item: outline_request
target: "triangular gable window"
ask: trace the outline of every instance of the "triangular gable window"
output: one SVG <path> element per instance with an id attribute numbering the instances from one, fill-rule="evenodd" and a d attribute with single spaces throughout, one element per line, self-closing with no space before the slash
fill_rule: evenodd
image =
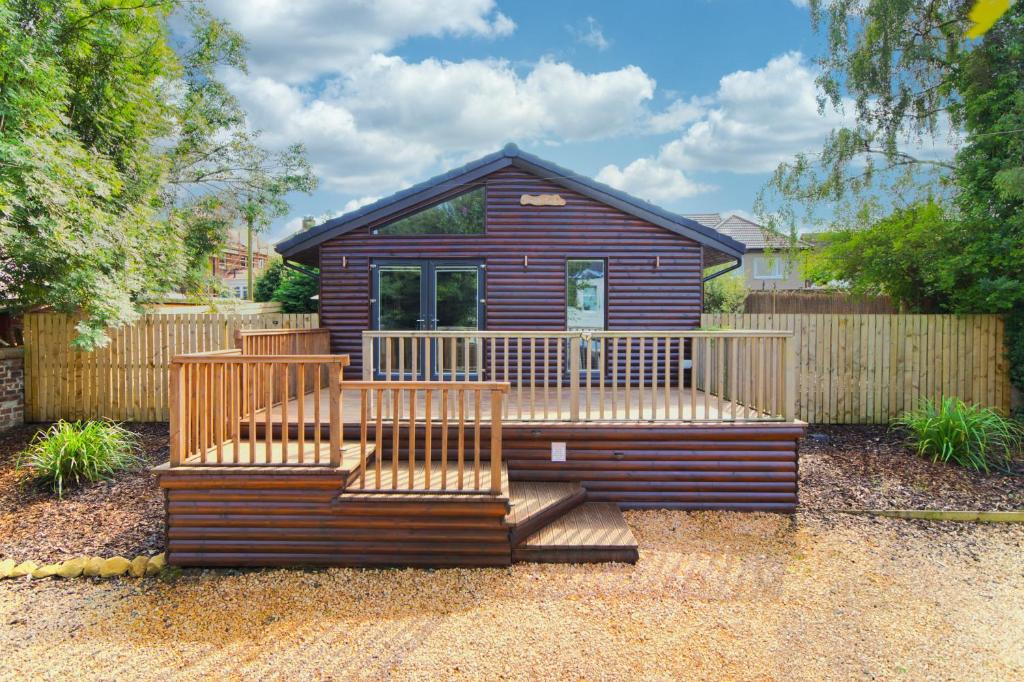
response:
<path id="1" fill-rule="evenodd" d="M 483 187 L 479 187 L 422 210 L 376 228 L 373 234 L 384 235 L 455 234 L 484 234 L 485 195 Z"/>

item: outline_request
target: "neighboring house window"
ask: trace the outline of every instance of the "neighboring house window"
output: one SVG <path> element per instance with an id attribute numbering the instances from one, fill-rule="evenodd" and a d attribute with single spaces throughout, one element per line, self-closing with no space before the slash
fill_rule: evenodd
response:
<path id="1" fill-rule="evenodd" d="M 753 267 L 753 275 L 754 279 L 762 279 L 766 280 L 783 279 L 782 264 L 782 259 L 776 256 L 770 257 L 763 256 L 754 260 Z"/>
<path id="2" fill-rule="evenodd" d="M 237 297 L 243 299 L 247 298 L 248 291 L 247 289 L 247 285 L 234 286 L 234 291 Z"/>
<path id="3" fill-rule="evenodd" d="M 384 235 L 436 234 L 483 234 L 485 222 L 485 195 L 483 187 L 479 187 L 435 205 L 376 228 L 373 234 Z"/>

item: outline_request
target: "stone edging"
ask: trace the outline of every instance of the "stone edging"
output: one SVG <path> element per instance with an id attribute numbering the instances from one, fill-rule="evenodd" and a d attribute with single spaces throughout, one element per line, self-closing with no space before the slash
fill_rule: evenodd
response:
<path id="1" fill-rule="evenodd" d="M 16 358 L 22 358 L 24 355 L 24 346 L 16 346 L 14 347 L 0 347 L 0 360 Z"/>
<path id="2" fill-rule="evenodd" d="M 954 511 L 932 510 L 860 510 L 849 509 L 845 510 L 834 510 L 839 513 L 906 519 L 992 523 L 1024 523 L 1024 510 L 1012 511 Z"/>
<path id="3" fill-rule="evenodd" d="M 52 577 L 73 578 L 82 576 L 89 577 L 112 578 L 127 575 L 138 578 L 155 575 L 162 571 L 166 565 L 165 553 L 161 553 L 151 557 L 140 555 L 131 560 L 118 556 L 107 558 L 82 556 L 65 561 L 41 566 L 35 562 L 30 560 L 15 564 L 13 559 L 0 560 L 0 579 L 29 577 L 39 579 Z"/>

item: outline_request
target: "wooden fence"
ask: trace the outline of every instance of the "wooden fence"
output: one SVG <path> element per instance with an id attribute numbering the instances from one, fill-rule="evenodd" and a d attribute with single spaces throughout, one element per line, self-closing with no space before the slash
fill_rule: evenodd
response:
<path id="1" fill-rule="evenodd" d="M 106 417 L 125 421 L 166 421 L 168 417 L 168 370 L 171 359 L 177 355 L 235 348 L 237 331 L 243 329 L 314 328 L 318 326 L 318 315 L 268 314 L 241 315 L 221 314 L 160 314 L 143 316 L 135 324 L 112 330 L 110 344 L 93 352 L 76 351 L 69 345 L 75 334 L 75 318 L 51 313 L 33 313 L 24 316 L 26 401 L 25 406 L 26 421 L 44 421 Z"/>
<path id="2" fill-rule="evenodd" d="M 899 311 L 888 296 L 856 296 L 843 292 L 811 290 L 773 290 L 750 291 L 744 302 L 744 314 L 894 314 Z"/>
<path id="3" fill-rule="evenodd" d="M 701 326 L 708 328 L 792 330 L 798 370 L 795 411 L 799 419 L 814 423 L 885 423 L 917 405 L 921 399 L 954 396 L 1008 412 L 1010 407 L 1010 387 L 1002 318 L 992 315 L 970 315 L 966 316 L 894 314 L 888 315 L 860 314 L 834 315 L 822 314 L 704 314 Z"/>

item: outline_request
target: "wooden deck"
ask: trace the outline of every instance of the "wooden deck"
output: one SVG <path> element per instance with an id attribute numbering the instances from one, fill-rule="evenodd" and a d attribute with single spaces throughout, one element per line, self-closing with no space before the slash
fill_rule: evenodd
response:
<path id="1" fill-rule="evenodd" d="M 593 387 L 588 391 L 583 387 L 579 411 L 579 420 L 598 422 L 716 422 L 736 420 L 780 421 L 702 391 L 685 388 L 681 392 L 673 387 L 670 391 L 632 388 L 627 394 L 622 388 L 615 402 L 611 398 L 611 391 L 602 392 L 599 388 Z M 519 389 L 513 386 L 508 396 L 504 418 L 505 422 L 571 422 L 573 413 L 567 388 L 560 392 L 553 388 Z M 319 393 L 319 413 L 316 409 L 317 393 L 305 393 L 302 412 L 304 424 L 314 424 L 314 414 L 326 414 L 330 401 L 328 388 Z M 358 420 L 361 409 L 360 391 L 345 389 L 342 383 L 342 412 L 344 421 Z M 289 424 L 298 423 L 298 398 L 288 401 L 286 410 L 278 403 L 271 408 L 270 422 L 279 426 L 285 413 Z M 426 421 L 426 407 L 424 393 L 418 393 L 415 407 L 417 422 Z M 439 398 L 431 402 L 431 419 L 439 423 L 442 416 Z M 489 401 L 481 401 L 481 421 L 490 421 Z M 464 408 L 467 420 L 475 419 L 474 405 L 467 401 Z M 255 416 L 256 425 L 266 422 L 266 413 L 261 410 Z M 453 399 L 449 407 L 449 417 L 455 416 L 458 408 Z M 409 405 L 405 401 L 400 406 L 400 414 L 407 418 Z M 385 419 L 390 419 L 391 404 L 385 399 Z"/>

